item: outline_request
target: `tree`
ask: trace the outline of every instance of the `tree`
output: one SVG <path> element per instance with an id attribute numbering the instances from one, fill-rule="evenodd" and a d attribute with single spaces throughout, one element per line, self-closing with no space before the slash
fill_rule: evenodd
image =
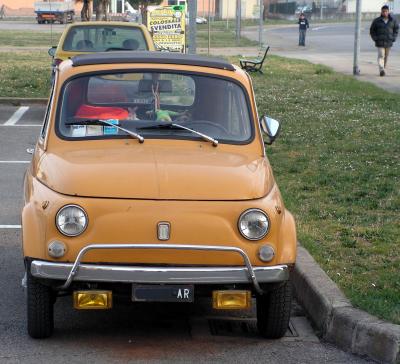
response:
<path id="1" fill-rule="evenodd" d="M 109 6 L 110 4 L 110 0 L 100 0 L 97 2 L 96 13 L 96 20 L 109 20 L 108 13 Z M 83 21 L 87 21 L 91 20 L 92 12 L 91 12 L 93 0 L 75 0 L 76 3 L 83 3 L 83 6 L 81 12 L 81 20 Z"/>
<path id="2" fill-rule="evenodd" d="M 89 21 L 91 20 L 92 12 L 92 0 L 75 0 L 76 3 L 83 3 L 83 5 L 81 11 L 81 21 Z"/>
<path id="3" fill-rule="evenodd" d="M 103 20 L 109 21 L 108 11 L 110 3 L 111 0 L 99 0 L 96 9 L 96 21 Z"/>
<path id="4" fill-rule="evenodd" d="M 129 0 L 126 2 L 128 2 L 135 8 L 140 10 L 142 16 L 142 20 L 143 24 L 147 25 L 147 9 L 149 5 L 160 5 L 162 2 L 162 0 Z"/>

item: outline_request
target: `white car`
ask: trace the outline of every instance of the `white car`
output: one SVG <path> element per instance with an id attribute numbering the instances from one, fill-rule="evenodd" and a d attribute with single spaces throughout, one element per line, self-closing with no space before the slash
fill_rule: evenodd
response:
<path id="1" fill-rule="evenodd" d="M 206 18 L 202 17 L 198 17 L 200 16 L 196 17 L 196 24 L 207 24 L 207 22 L 208 22 Z"/>

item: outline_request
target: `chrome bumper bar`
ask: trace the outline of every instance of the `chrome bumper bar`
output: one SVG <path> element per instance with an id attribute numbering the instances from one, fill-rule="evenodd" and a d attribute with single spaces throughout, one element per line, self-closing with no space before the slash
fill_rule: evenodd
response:
<path id="1" fill-rule="evenodd" d="M 58 288 L 62 290 L 67 289 L 73 280 L 77 281 L 143 283 L 185 284 L 190 283 L 216 284 L 233 283 L 252 283 L 256 291 L 261 294 L 263 292 L 258 283 L 268 283 L 286 281 L 289 277 L 288 265 L 282 265 L 259 267 L 252 267 L 249 257 L 242 249 L 234 247 L 220 246 L 179 245 L 167 244 L 91 244 L 82 249 L 79 253 L 74 263 L 62 263 L 33 260 L 31 264 L 31 274 L 36 278 L 65 280 L 65 283 Z M 87 251 L 100 249 L 162 249 L 185 250 L 231 252 L 239 254 L 243 258 L 244 266 L 210 267 L 172 267 L 103 265 L 80 263 Z"/>

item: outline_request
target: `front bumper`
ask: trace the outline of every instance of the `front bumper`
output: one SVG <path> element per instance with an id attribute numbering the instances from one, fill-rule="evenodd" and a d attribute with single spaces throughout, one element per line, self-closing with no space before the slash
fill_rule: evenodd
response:
<path id="1" fill-rule="evenodd" d="M 82 249 L 79 253 L 74 263 L 61 263 L 35 260 L 31 261 L 30 273 L 35 277 L 45 279 L 64 280 L 65 282 L 59 289 L 67 289 L 73 281 L 111 282 L 134 283 L 173 284 L 216 284 L 251 283 L 259 294 L 263 292 L 258 283 L 268 283 L 281 282 L 289 279 L 289 269 L 287 265 L 253 267 L 246 253 L 240 248 L 225 246 L 174 245 L 170 244 L 91 244 Z M 243 258 L 244 266 L 203 267 L 199 266 L 184 267 L 128 266 L 80 263 L 87 252 L 95 249 L 161 249 L 217 251 L 233 252 L 239 254 Z"/>

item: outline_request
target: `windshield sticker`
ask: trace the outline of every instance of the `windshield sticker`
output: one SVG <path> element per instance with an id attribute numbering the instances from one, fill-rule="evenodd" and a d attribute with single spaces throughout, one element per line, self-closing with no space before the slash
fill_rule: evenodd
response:
<path id="1" fill-rule="evenodd" d="M 76 137 L 84 137 L 86 134 L 86 126 L 82 125 L 73 125 L 72 127 L 71 136 Z"/>
<path id="2" fill-rule="evenodd" d="M 104 135 L 117 135 L 118 133 L 118 128 L 110 126 L 104 126 Z M 119 123 L 120 122 L 116 119 L 108 119 L 110 120 L 106 120 L 106 121 L 115 125 L 118 125 Z"/>
<path id="3" fill-rule="evenodd" d="M 98 136 L 103 135 L 103 126 L 95 125 L 88 125 L 86 128 L 86 136 Z"/>

